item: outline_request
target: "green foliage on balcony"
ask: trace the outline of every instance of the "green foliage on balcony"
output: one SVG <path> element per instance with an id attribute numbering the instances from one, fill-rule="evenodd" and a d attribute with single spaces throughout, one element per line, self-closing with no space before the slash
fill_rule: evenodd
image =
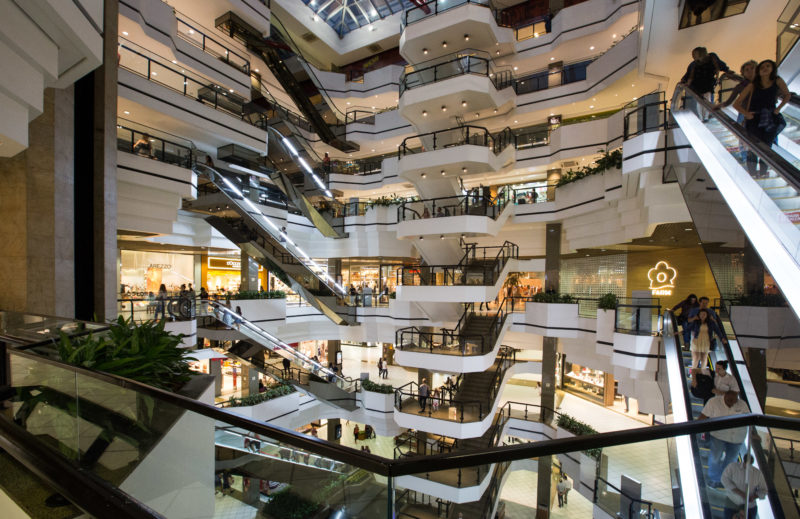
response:
<path id="1" fill-rule="evenodd" d="M 598 299 L 598 309 L 610 310 L 614 310 L 617 308 L 618 300 L 617 296 L 612 293 L 607 293 Z"/>
<path id="2" fill-rule="evenodd" d="M 286 292 L 279 290 L 262 291 L 248 290 L 247 290 L 229 294 L 231 300 L 241 300 L 264 299 L 286 299 Z"/>
<path id="3" fill-rule="evenodd" d="M 622 168 L 622 149 L 617 149 L 610 152 L 603 152 L 598 150 L 604 154 L 591 165 L 585 166 L 577 170 L 570 170 L 563 174 L 556 184 L 556 187 L 560 187 L 590 176 L 602 173 L 607 170 Z"/>
<path id="4" fill-rule="evenodd" d="M 166 390 L 175 391 L 188 382 L 193 373 L 189 368 L 189 361 L 194 360 L 187 349 L 180 347 L 183 338 L 181 334 L 174 334 L 164 329 L 165 320 L 136 323 L 130 318 L 126 320 L 121 316 L 111 324 L 109 331 L 98 335 L 91 333 L 85 336 L 70 338 L 62 332 L 57 348 L 60 359 L 69 364 L 126 378 Z"/>
<path id="5" fill-rule="evenodd" d="M 541 303 L 571 304 L 575 304 L 576 302 L 572 296 L 568 294 L 562 294 L 543 292 L 539 292 L 530 297 L 532 302 Z"/>
<path id="6" fill-rule="evenodd" d="M 295 392 L 295 388 L 287 384 L 279 384 L 269 388 L 264 392 L 251 395 L 239 398 L 233 398 L 229 400 L 228 405 L 230 407 L 242 407 L 255 405 Z"/>
<path id="7" fill-rule="evenodd" d="M 557 417 L 556 425 L 561 428 L 577 436 L 595 434 L 599 433 L 593 427 L 564 413 L 560 413 Z M 584 451 L 587 455 L 595 459 L 599 459 L 602 448 L 594 448 Z"/>
<path id="8" fill-rule="evenodd" d="M 381 384 L 375 383 L 368 379 L 362 380 L 362 387 L 365 391 L 369 391 L 377 393 L 386 394 L 390 394 L 394 393 L 394 388 L 389 384 Z"/>
<path id="9" fill-rule="evenodd" d="M 318 505 L 311 501 L 297 494 L 290 490 L 285 490 L 272 495 L 264 507 L 263 512 L 267 517 L 271 517 L 275 519 L 305 519 L 312 516 L 318 510 Z"/>

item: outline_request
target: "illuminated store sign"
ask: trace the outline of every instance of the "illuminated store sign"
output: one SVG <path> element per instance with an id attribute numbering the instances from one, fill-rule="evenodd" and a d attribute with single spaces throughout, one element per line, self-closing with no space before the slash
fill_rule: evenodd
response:
<path id="1" fill-rule="evenodd" d="M 233 270 L 241 270 L 241 260 L 237 258 L 208 257 L 208 266 L 210 269 Z"/>
<path id="2" fill-rule="evenodd" d="M 648 278 L 650 283 L 649 288 L 653 295 L 666 296 L 671 296 L 675 286 L 675 281 L 677 277 L 677 270 L 669 265 L 666 261 L 661 260 L 657 262 L 655 266 L 648 271 Z"/>

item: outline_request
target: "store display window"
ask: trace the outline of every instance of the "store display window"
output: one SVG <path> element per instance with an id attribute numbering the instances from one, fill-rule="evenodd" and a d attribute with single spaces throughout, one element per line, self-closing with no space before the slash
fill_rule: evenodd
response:
<path id="1" fill-rule="evenodd" d="M 613 400 L 613 378 L 602 371 L 589 368 L 589 367 L 569 362 L 564 362 L 564 371 L 562 381 L 564 390 L 568 391 L 591 401 L 604 405 L 610 378 L 612 386 L 610 389 L 612 402 Z"/>
<path id="2" fill-rule="evenodd" d="M 179 292 L 181 284 L 194 284 L 194 259 L 193 255 L 140 251 L 120 250 L 120 273 L 121 293 L 132 296 L 136 295 L 145 296 L 150 292 L 157 293 L 161 284 L 165 284 L 168 292 Z"/>

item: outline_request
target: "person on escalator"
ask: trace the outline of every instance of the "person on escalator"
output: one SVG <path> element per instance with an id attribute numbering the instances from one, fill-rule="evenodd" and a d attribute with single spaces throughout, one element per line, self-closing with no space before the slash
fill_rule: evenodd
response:
<path id="1" fill-rule="evenodd" d="M 734 103 L 734 108 L 744 116 L 746 129 L 749 135 L 770 146 L 787 124 L 780 112 L 790 99 L 791 95 L 783 79 L 777 76 L 777 64 L 772 60 L 765 60 L 758 64 L 753 82 L 741 92 Z M 767 176 L 767 163 L 759 160 L 756 154 L 748 150 L 746 161 L 748 171 L 759 179 Z M 780 93 L 781 102 L 776 108 Z"/>
<path id="2" fill-rule="evenodd" d="M 740 68 L 740 72 L 743 79 L 732 89 L 727 100 L 723 101 L 720 98 L 720 102 L 714 105 L 714 109 L 717 110 L 732 105 L 740 94 L 754 79 L 758 62 L 754 60 L 747 60 Z M 741 125 L 744 120 L 743 114 L 739 114 L 737 121 Z"/>
<path id="3" fill-rule="evenodd" d="M 742 457 L 742 461 L 730 463 L 723 471 L 721 481 L 727 493 L 727 499 L 725 503 L 725 518 L 734 518 L 744 507 L 747 502 L 747 517 L 753 519 L 757 517 L 757 500 L 766 498 L 768 490 L 767 483 L 761 471 L 753 466 L 753 454 L 747 453 Z"/>
<path id="4" fill-rule="evenodd" d="M 677 324 L 681 325 L 683 332 L 682 336 L 684 349 L 688 349 L 691 341 L 691 324 L 687 322 L 688 317 L 691 310 L 699 306 L 696 294 L 689 294 L 686 299 L 680 302 L 672 308 L 672 312 L 676 319 Z M 681 313 L 676 313 L 679 309 Z"/>
<path id="5" fill-rule="evenodd" d="M 730 373 L 726 371 L 728 365 L 727 361 L 719 360 L 715 366 L 715 376 L 713 393 L 716 395 L 723 395 L 728 391 L 734 391 L 738 393 L 740 390 L 737 382 L 734 376 Z"/>
<path id="6" fill-rule="evenodd" d="M 288 358 L 284 358 L 282 361 L 283 370 L 286 375 L 287 378 L 289 378 L 291 363 Z"/>
<path id="7" fill-rule="evenodd" d="M 704 405 L 712 398 L 714 397 L 714 375 L 707 370 L 698 368 L 693 368 L 692 370 L 691 391 L 692 395 L 697 398 L 702 399 Z"/>
<path id="8" fill-rule="evenodd" d="M 715 323 L 718 335 L 722 342 L 727 344 L 727 340 L 724 336 L 722 323 L 719 317 L 713 309 L 709 305 L 710 301 L 708 297 L 703 296 L 698 299 L 698 306 L 691 308 L 687 317 L 687 322 L 691 324 L 692 328 L 692 333 L 697 325 L 698 315 L 701 310 L 704 310 L 708 312 L 709 319 Z M 711 350 L 716 350 L 715 338 L 712 338 Z"/>
<path id="9" fill-rule="evenodd" d="M 732 74 L 728 66 L 713 52 L 709 53 L 705 47 L 697 47 L 692 50 L 692 62 L 688 65 L 687 70 L 680 82 L 684 84 L 697 94 L 713 102 L 713 90 L 720 72 L 730 76 Z M 703 110 L 699 110 L 698 115 L 705 119 L 706 117 Z"/>
<path id="10" fill-rule="evenodd" d="M 714 333 L 723 338 L 716 323 L 710 318 L 708 310 L 702 309 L 697 315 L 693 330 L 691 347 L 692 363 L 691 368 L 700 367 L 702 368 L 705 364 L 709 353 L 711 349 L 711 341 Z"/>
<path id="11" fill-rule="evenodd" d="M 747 427 L 739 427 L 711 432 L 711 451 L 709 456 L 708 473 L 709 487 L 722 488 L 721 479 L 723 470 L 731 463 L 735 462 L 747 434 Z M 697 420 L 745 414 L 750 413 L 749 406 L 738 398 L 738 392 L 730 391 L 722 395 L 711 398 L 705 406 Z"/>

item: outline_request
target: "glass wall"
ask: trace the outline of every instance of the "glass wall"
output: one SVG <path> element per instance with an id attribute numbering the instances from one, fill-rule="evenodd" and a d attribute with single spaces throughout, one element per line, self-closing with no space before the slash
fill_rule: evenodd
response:
<path id="1" fill-rule="evenodd" d="M 165 284 L 168 292 L 179 292 L 181 284 L 194 284 L 194 255 L 182 254 L 120 250 L 120 292 L 129 295 L 145 295 L 151 292 L 158 292 L 160 285 Z"/>
<path id="2" fill-rule="evenodd" d="M 627 254 L 612 254 L 579 258 L 563 259 L 561 265 L 560 280 L 562 293 L 594 295 L 599 296 L 609 293 L 613 293 L 619 297 L 625 297 L 627 288 Z"/>

